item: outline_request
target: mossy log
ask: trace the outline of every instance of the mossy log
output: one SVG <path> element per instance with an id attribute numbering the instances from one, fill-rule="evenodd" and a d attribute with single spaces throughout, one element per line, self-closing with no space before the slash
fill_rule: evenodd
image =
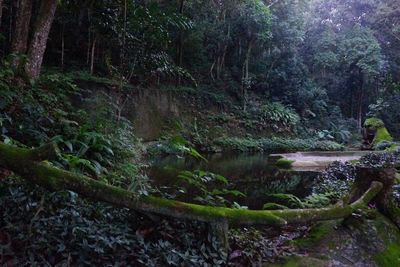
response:
<path id="1" fill-rule="evenodd" d="M 131 192 L 118 187 L 112 186 L 85 176 L 56 168 L 45 162 L 39 161 L 56 155 L 57 151 L 54 145 L 47 145 L 41 148 L 31 150 L 7 145 L 0 142 L 0 165 L 14 172 L 29 181 L 52 191 L 65 190 L 70 190 L 92 199 L 143 212 L 152 213 L 183 219 L 195 220 L 224 225 L 224 230 L 228 224 L 243 225 L 251 225 L 256 224 L 281 226 L 290 223 L 304 223 L 321 220 L 341 219 L 350 215 L 356 210 L 363 208 L 379 193 L 383 186 L 381 182 L 372 182 L 359 197 L 358 199 L 347 205 L 338 205 L 326 208 L 312 209 L 263 210 L 245 210 L 206 206 L 165 199 L 152 196 L 139 196 Z"/>

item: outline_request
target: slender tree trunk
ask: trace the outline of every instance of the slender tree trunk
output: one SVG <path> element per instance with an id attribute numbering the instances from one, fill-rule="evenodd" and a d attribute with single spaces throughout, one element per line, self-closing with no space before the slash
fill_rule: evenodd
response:
<path id="1" fill-rule="evenodd" d="M 179 38 L 179 47 L 178 62 L 179 66 L 182 66 L 183 62 L 183 46 L 184 38 L 183 33 L 184 32 L 180 31 Z M 184 0 L 181 0 L 180 3 L 179 13 L 182 15 L 183 15 L 184 4 Z"/>
<path id="2" fill-rule="evenodd" d="M 0 0 L 0 28 L 2 23 L 2 18 L 3 4 L 3 0 Z"/>
<path id="3" fill-rule="evenodd" d="M 183 57 L 184 39 L 184 35 L 182 29 L 179 34 L 178 52 L 177 59 L 178 65 L 180 68 L 183 64 Z M 184 0 L 180 0 L 180 3 L 179 12 L 182 16 L 183 14 L 184 4 Z M 181 76 L 178 76 L 178 85 L 180 85 L 181 81 Z"/>
<path id="4" fill-rule="evenodd" d="M 211 66 L 210 71 L 210 75 L 213 81 L 215 80 L 214 75 L 213 73 L 215 64 L 215 60 L 214 60 Z"/>
<path id="5" fill-rule="evenodd" d="M 248 80 L 249 78 L 249 66 L 251 54 L 252 49 L 253 45 L 253 41 L 250 41 L 247 51 L 246 55 L 245 66 L 245 79 Z"/>
<path id="6" fill-rule="evenodd" d="M 50 31 L 51 26 L 54 19 L 56 9 L 58 0 L 42 0 L 37 18 L 34 27 L 34 31 L 32 35 L 32 39 L 29 46 L 28 55 L 28 60 L 27 64 L 25 68 L 27 74 L 32 78 L 36 78 L 39 76 L 42 64 L 44 54 L 46 49 L 48 36 Z"/>
<path id="7" fill-rule="evenodd" d="M 19 55 L 22 54 L 26 54 L 28 48 L 29 30 L 30 23 L 32 12 L 32 0 L 19 0 L 18 4 L 17 2 L 16 19 L 14 29 L 12 37 L 11 49 L 11 53 Z M 20 63 L 18 59 L 13 60 L 13 66 L 17 67 Z"/>
<path id="8" fill-rule="evenodd" d="M 243 104 L 243 108 L 244 112 L 246 110 L 247 98 L 247 88 L 249 80 L 249 65 L 251 54 L 252 49 L 253 45 L 253 40 L 250 40 L 247 50 L 245 59 L 242 71 L 242 84 Z"/>
<path id="9" fill-rule="evenodd" d="M 362 111 L 364 96 L 364 79 L 362 71 L 360 69 L 359 73 L 360 77 L 360 87 L 359 85 L 360 90 L 360 94 L 358 108 L 358 129 L 361 130 L 362 128 Z"/>
<path id="10" fill-rule="evenodd" d="M 90 29 L 89 27 L 88 34 L 88 41 L 87 45 L 86 58 L 86 63 L 88 66 L 90 62 L 90 58 L 91 44 L 91 34 Z"/>
<path id="11" fill-rule="evenodd" d="M 127 4 L 127 0 L 124 0 L 124 9 L 123 14 L 124 18 L 123 35 L 122 46 L 122 50 L 120 54 L 120 68 L 123 69 L 124 63 L 125 54 L 126 50 L 126 43 L 127 25 L 127 8 L 128 8 Z"/>
<path id="12" fill-rule="evenodd" d="M 92 45 L 91 52 L 91 56 L 90 69 L 90 73 L 93 74 L 94 70 L 94 64 L 95 52 L 97 40 L 97 35 L 95 35 L 94 38 Z"/>
<path id="13" fill-rule="evenodd" d="M 63 70 L 64 66 L 64 61 L 65 47 L 64 32 L 64 25 L 62 25 L 61 38 L 61 67 Z"/>

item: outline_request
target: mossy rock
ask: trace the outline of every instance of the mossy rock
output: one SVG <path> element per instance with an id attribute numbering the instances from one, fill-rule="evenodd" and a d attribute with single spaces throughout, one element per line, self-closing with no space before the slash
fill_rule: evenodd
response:
<path id="1" fill-rule="evenodd" d="M 396 267 L 400 266 L 400 244 L 392 244 L 387 247 L 387 249 L 382 252 L 375 255 L 374 260 L 375 258 L 375 263 L 380 267 Z"/>
<path id="2" fill-rule="evenodd" d="M 263 207 L 264 210 L 279 210 L 288 209 L 288 207 L 287 206 L 275 203 L 272 203 L 270 202 L 263 205 Z"/>
<path id="3" fill-rule="evenodd" d="M 374 213 L 373 220 L 370 216 L 362 217 L 357 216 L 348 218 L 343 224 L 341 220 L 333 221 L 321 222 L 312 227 L 311 231 L 304 237 L 291 242 L 300 251 L 307 255 L 307 257 L 301 257 L 296 260 L 290 258 L 276 266 L 304 266 L 303 261 L 310 258 L 322 260 L 321 265 L 318 265 L 319 261 L 314 261 L 316 265 L 308 265 L 311 266 L 374 266 L 383 267 L 400 266 L 400 230 L 390 220 L 375 210 L 370 211 Z"/>
<path id="4" fill-rule="evenodd" d="M 383 141 L 388 141 L 390 142 L 394 140 L 388 131 L 385 127 L 381 127 L 376 130 L 376 133 L 373 142 L 374 145 L 376 145 Z"/>
<path id="5" fill-rule="evenodd" d="M 283 169 L 289 169 L 293 166 L 291 165 L 296 161 L 292 160 L 289 160 L 285 158 L 281 158 L 276 161 L 276 166 Z"/>
<path id="6" fill-rule="evenodd" d="M 370 118 L 366 119 L 364 123 L 364 127 L 371 129 L 375 131 L 375 136 L 372 142 L 372 143 L 375 148 L 378 147 L 380 143 L 385 142 L 392 142 L 393 140 L 392 136 L 390 134 L 385 126 L 384 122 L 381 119 L 373 117 L 374 118 Z"/>
<path id="7" fill-rule="evenodd" d="M 300 248 L 302 248 L 311 247 L 316 245 L 320 242 L 326 237 L 333 232 L 337 224 L 337 221 L 327 221 L 325 222 L 320 222 L 314 226 L 312 228 L 310 232 L 304 237 L 293 241 L 293 244 Z"/>
<path id="8" fill-rule="evenodd" d="M 304 208 L 304 206 L 301 200 L 297 197 L 291 194 L 278 193 L 276 194 L 272 194 L 268 195 L 269 200 L 274 203 L 285 206 L 289 208 L 295 209 L 296 208 Z"/>
<path id="9" fill-rule="evenodd" d="M 375 117 L 373 117 L 371 118 L 366 119 L 364 123 L 364 127 L 369 128 L 374 130 L 378 130 L 380 128 L 386 127 L 385 126 L 384 122 L 380 119 Z"/>

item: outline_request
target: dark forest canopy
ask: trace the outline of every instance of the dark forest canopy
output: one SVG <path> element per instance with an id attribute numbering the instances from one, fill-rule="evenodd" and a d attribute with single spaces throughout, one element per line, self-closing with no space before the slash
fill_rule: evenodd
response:
<path id="1" fill-rule="evenodd" d="M 271 1 L 251 0 L 243 1 L 237 0 L 205 1 L 190 0 L 172 1 L 76 1 L 26 0 L 12 1 L 2 0 L 0 4 L 2 11 L 1 21 L 2 51 L 3 56 L 14 55 L 13 62 L 25 63 L 24 69 L 29 76 L 36 77 L 39 73 L 49 28 L 52 23 L 44 56 L 45 67 L 55 67 L 67 70 L 83 68 L 97 75 L 105 75 L 137 85 L 153 87 L 164 85 L 210 86 L 236 96 L 245 106 L 251 92 L 291 105 L 304 118 L 315 121 L 315 117 L 343 116 L 358 120 L 359 128 L 368 111 L 377 113 L 397 96 L 397 83 L 400 78 L 400 8 L 397 0 L 374 1 L 370 0 L 295 0 Z M 57 4 L 57 10 L 52 24 L 54 10 Z M 367 108 L 374 103 L 373 110 Z"/>

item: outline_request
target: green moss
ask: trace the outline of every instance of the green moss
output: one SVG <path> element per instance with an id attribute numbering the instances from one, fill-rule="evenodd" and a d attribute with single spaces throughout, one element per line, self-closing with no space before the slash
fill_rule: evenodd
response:
<path id="1" fill-rule="evenodd" d="M 374 145 L 376 145 L 383 141 L 392 141 L 393 139 L 391 135 L 390 135 L 388 131 L 385 127 L 381 127 L 376 130 L 376 133 L 373 142 Z"/>
<path id="2" fill-rule="evenodd" d="M 284 205 L 276 204 L 278 203 L 267 203 L 263 205 L 263 209 L 266 210 L 277 210 L 288 209 L 288 207 Z"/>
<path id="3" fill-rule="evenodd" d="M 374 258 L 377 265 L 383 267 L 395 267 L 400 266 L 400 245 L 398 244 L 391 244 L 386 250 L 376 255 Z"/>
<path id="4" fill-rule="evenodd" d="M 290 169 L 292 166 L 292 164 L 296 161 L 292 160 L 289 160 L 285 158 L 281 158 L 276 161 L 276 166 L 280 168 L 286 169 Z"/>
<path id="5" fill-rule="evenodd" d="M 366 119 L 364 123 L 364 127 L 369 128 L 376 130 L 380 128 L 385 127 L 384 123 L 381 119 L 373 117 L 371 118 Z"/>
<path id="6" fill-rule="evenodd" d="M 380 143 L 385 141 L 390 142 L 394 139 L 392 137 L 386 128 L 384 123 L 381 119 L 373 117 L 374 118 L 370 118 L 366 119 L 364 123 L 364 127 L 371 129 L 376 131 L 375 136 L 373 142 L 374 147 L 377 147 Z"/>
<path id="7" fill-rule="evenodd" d="M 394 152 L 398 150 L 399 146 L 398 144 L 391 144 L 387 149 L 386 147 L 385 151 L 392 152 Z"/>
<path id="8" fill-rule="evenodd" d="M 336 221 L 324 221 L 326 222 L 321 222 L 314 226 L 307 236 L 293 241 L 294 244 L 299 247 L 310 247 L 316 244 L 322 240 L 331 233 L 336 225 Z"/>
<path id="9" fill-rule="evenodd" d="M 396 184 L 400 184 L 400 173 L 396 173 L 395 176 L 395 182 Z"/>

